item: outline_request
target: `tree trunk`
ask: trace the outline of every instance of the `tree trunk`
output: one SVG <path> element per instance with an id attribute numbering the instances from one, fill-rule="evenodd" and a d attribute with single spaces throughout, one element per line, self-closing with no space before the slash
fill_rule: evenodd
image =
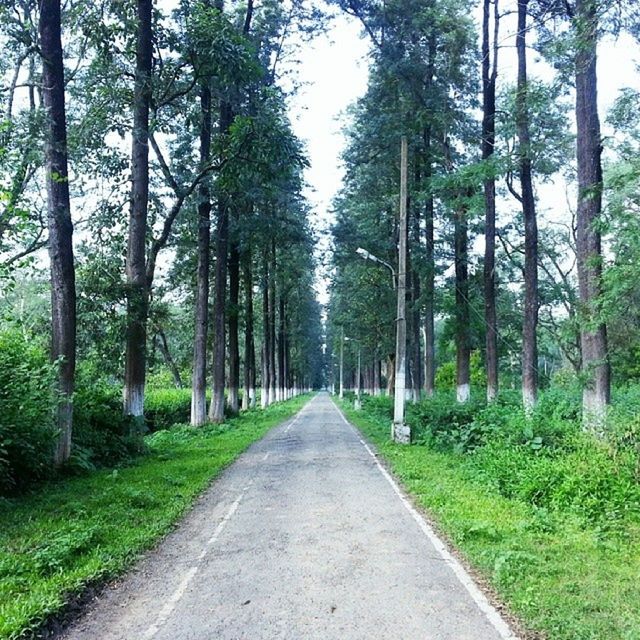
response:
<path id="1" fill-rule="evenodd" d="M 424 332 L 425 343 L 424 360 L 424 389 L 426 397 L 432 397 L 435 389 L 435 336 L 434 313 L 435 275 L 434 240 L 434 200 L 432 194 L 428 193 L 425 204 L 425 266 L 424 289 L 425 309 Z M 431 156 L 431 130 L 429 126 L 424 130 L 423 135 L 425 153 L 424 176 L 429 190 L 432 175 Z"/>
<path id="2" fill-rule="evenodd" d="M 388 354 L 386 364 L 386 370 L 387 384 L 386 395 L 392 398 L 395 385 L 395 354 Z"/>
<path id="3" fill-rule="evenodd" d="M 516 100 L 516 117 L 519 142 L 519 170 L 521 186 L 521 193 L 525 232 L 525 264 L 524 269 L 525 291 L 523 327 L 522 376 L 522 392 L 525 411 L 530 412 L 536 404 L 537 398 L 537 335 L 538 313 L 538 238 L 535 199 L 532 184 L 532 177 L 527 77 L 526 38 L 528 7 L 528 0 L 520 0 L 518 4 L 518 31 L 516 40 L 518 59 L 518 78 Z"/>
<path id="4" fill-rule="evenodd" d="M 412 400 L 415 404 L 420 401 L 422 386 L 422 365 L 420 332 L 421 321 L 420 306 L 421 288 L 420 277 L 416 268 L 411 268 L 411 278 L 412 282 L 411 293 L 411 331 L 412 353 Z M 415 246 L 419 246 L 421 233 L 419 223 L 419 217 L 417 213 L 414 217 L 413 232 L 413 238 Z"/>
<path id="5" fill-rule="evenodd" d="M 160 341 L 158 345 L 166 365 L 172 376 L 174 382 L 174 386 L 179 389 L 183 388 L 183 385 L 179 370 L 170 352 L 167 338 L 165 332 L 161 327 L 156 325 L 157 332 L 160 339 Z"/>
<path id="6" fill-rule="evenodd" d="M 242 408 L 245 410 L 255 406 L 255 360 L 254 327 L 253 291 L 252 258 L 250 247 L 244 254 L 243 259 L 243 274 L 245 297 L 245 329 L 244 352 L 244 389 L 242 403 Z"/>
<path id="7" fill-rule="evenodd" d="M 276 275 L 277 271 L 276 264 L 276 258 L 275 241 L 273 240 L 271 244 L 271 276 L 269 282 L 269 317 L 270 339 L 269 370 L 269 379 L 270 383 L 269 390 L 269 402 L 270 404 L 276 401 L 276 374 L 276 314 Z"/>
<path id="8" fill-rule="evenodd" d="M 577 38 L 576 69 L 576 107 L 578 186 L 577 225 L 577 260 L 580 300 L 582 309 L 581 338 L 584 377 L 583 410 L 586 428 L 601 430 L 606 408 L 610 401 L 610 373 L 606 325 L 599 318 L 598 302 L 601 292 L 602 255 L 601 248 L 601 235 L 597 225 L 601 217 L 602 197 L 601 135 L 597 101 L 597 8 L 595 0 L 575 0 L 575 26 Z"/>
<path id="9" fill-rule="evenodd" d="M 144 394 L 146 367 L 146 336 L 149 294 L 146 273 L 146 243 L 149 188 L 149 162 L 148 155 L 149 133 L 149 113 L 151 97 L 152 39 L 152 0 L 137 0 L 137 37 L 134 103 L 134 116 L 132 136 L 132 195 L 129 222 L 126 268 L 127 276 L 127 334 L 124 395 L 124 414 L 133 418 L 133 428 L 137 431 L 143 431 Z"/>
<path id="10" fill-rule="evenodd" d="M 485 213 L 484 294 L 485 300 L 487 401 L 491 402 L 496 398 L 498 391 L 498 357 L 495 268 L 496 208 L 496 190 L 492 167 L 486 167 L 492 174 L 484 181 Z M 493 48 L 490 43 L 490 8 L 493 0 L 484 0 L 483 10 L 482 66 L 483 102 L 482 140 L 482 157 L 488 165 L 494 153 L 495 141 L 496 89 L 499 20 L 498 0 L 495 0 L 494 13 Z"/>
<path id="11" fill-rule="evenodd" d="M 228 195 L 221 191 L 218 195 L 218 217 L 216 251 L 215 291 L 213 316 L 214 326 L 213 359 L 213 387 L 209 415 L 210 421 L 216 423 L 224 422 L 224 408 L 226 338 L 226 303 L 228 252 L 229 215 Z M 227 136 L 232 121 L 232 117 L 230 105 L 223 101 L 220 106 L 220 136 Z"/>
<path id="12" fill-rule="evenodd" d="M 285 399 L 286 380 L 285 377 L 285 352 L 286 348 L 285 341 L 285 310 L 286 308 L 284 296 L 280 293 L 279 299 L 279 303 L 278 350 L 277 356 L 278 374 L 278 382 L 277 399 L 281 401 Z"/>
<path id="13" fill-rule="evenodd" d="M 263 338 L 262 361 L 262 372 L 261 405 L 263 409 L 270 404 L 269 392 L 271 384 L 270 375 L 270 371 L 271 349 L 270 345 L 271 337 L 271 331 L 269 313 L 270 302 L 269 289 L 269 271 L 268 250 L 265 249 L 263 260 L 263 278 L 262 282 L 263 304 Z"/>
<path id="14" fill-rule="evenodd" d="M 469 306 L 468 259 L 468 238 L 466 211 L 461 206 L 454 215 L 455 276 L 456 322 L 456 365 L 457 401 L 461 403 L 467 402 L 470 398 L 470 361 L 469 328 L 470 315 Z"/>
<path id="15" fill-rule="evenodd" d="M 52 329 L 52 359 L 58 362 L 58 375 L 57 390 L 59 394 L 57 413 L 57 426 L 59 430 L 54 457 L 55 464 L 60 465 L 70 458 L 73 421 L 73 400 L 76 354 L 76 305 L 75 272 L 72 238 L 73 228 L 71 217 L 68 175 L 63 53 L 61 42 L 60 0 L 42 0 L 39 28 L 43 61 L 43 73 L 42 77 L 44 106 L 47 113 L 45 142 L 50 270 L 51 277 Z"/>
<path id="16" fill-rule="evenodd" d="M 229 318 L 228 322 L 229 334 L 229 376 L 228 405 L 231 413 L 237 413 L 239 409 L 240 364 L 239 341 L 239 296 L 240 274 L 240 255 L 238 243 L 234 240 L 231 244 L 229 256 Z"/>
<path id="17" fill-rule="evenodd" d="M 203 181 L 199 187 L 198 218 L 198 253 L 194 347 L 191 413 L 191 425 L 200 426 L 206 422 L 206 379 L 209 302 L 209 292 L 211 208 L 209 186 Z M 200 137 L 200 163 L 201 169 L 210 162 L 211 133 L 212 118 L 211 109 L 211 93 L 208 82 L 203 82 L 200 91 L 201 122 Z"/>

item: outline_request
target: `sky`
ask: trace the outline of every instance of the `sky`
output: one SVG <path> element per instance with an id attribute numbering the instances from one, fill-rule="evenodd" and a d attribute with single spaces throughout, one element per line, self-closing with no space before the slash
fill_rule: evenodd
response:
<path id="1" fill-rule="evenodd" d="M 327 32 L 310 43 L 303 44 L 298 57 L 297 76 L 305 83 L 291 101 L 290 108 L 294 131 L 306 144 L 311 167 L 305 172 L 309 187 L 306 194 L 313 208 L 312 220 L 319 235 L 318 254 L 326 253 L 329 243 L 328 229 L 331 222 L 331 201 L 341 188 L 343 173 L 340 157 L 345 141 L 342 130 L 348 120 L 345 116 L 345 109 L 366 91 L 369 43 L 362 36 L 359 23 L 355 19 L 339 13 L 330 24 Z M 607 134 L 605 116 L 622 87 L 631 86 L 640 89 L 640 47 L 630 36 L 623 36 L 618 39 L 606 38 L 600 43 L 598 66 L 600 116 L 603 122 L 603 134 Z M 515 21 L 513 15 L 501 21 L 499 82 L 515 82 L 517 67 L 515 48 Z M 566 217 L 568 210 L 567 186 L 561 181 L 538 186 L 539 206 L 540 215 L 552 219 Z M 549 67 L 532 51 L 530 58 L 530 74 L 549 81 L 553 74 Z M 317 287 L 320 303 L 326 303 L 328 298 L 326 273 L 321 272 Z M 473 246 L 476 251 L 482 251 L 481 243 Z M 479 6 L 475 18 L 480 21 Z"/>

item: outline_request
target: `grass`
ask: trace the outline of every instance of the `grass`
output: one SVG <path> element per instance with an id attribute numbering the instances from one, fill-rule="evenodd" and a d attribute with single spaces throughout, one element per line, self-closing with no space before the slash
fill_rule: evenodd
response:
<path id="1" fill-rule="evenodd" d="M 491 583 L 500 597 L 533 635 L 551 640 L 640 640 L 640 527 L 631 524 L 623 530 L 588 525 L 570 514 L 556 514 L 518 499 L 507 498 L 475 476 L 467 455 L 435 451 L 424 445 L 401 446 L 389 442 L 390 421 L 382 417 L 354 411 L 344 402 L 346 415 L 371 440 L 410 494 L 430 514 L 437 525 L 475 569 Z"/>
<path id="2" fill-rule="evenodd" d="M 132 565 L 141 552 L 151 547 L 179 520 L 195 499 L 219 473 L 253 442 L 301 408 L 309 397 L 299 397 L 261 411 L 250 411 L 218 427 L 211 426 L 196 430 L 186 426 L 176 426 L 147 438 L 149 453 L 130 466 L 57 482 L 39 488 L 36 493 L 10 501 L 0 499 L 0 639 L 14 639 L 37 629 L 51 616 L 62 613 L 67 604 L 91 585 L 98 584 L 121 573 Z"/>

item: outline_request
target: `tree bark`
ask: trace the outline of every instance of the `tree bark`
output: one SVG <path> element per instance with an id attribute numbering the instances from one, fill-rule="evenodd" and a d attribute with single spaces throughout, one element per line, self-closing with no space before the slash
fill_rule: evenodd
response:
<path id="1" fill-rule="evenodd" d="M 206 380 L 209 303 L 209 287 L 211 228 L 211 200 L 208 186 L 204 180 L 199 186 L 198 219 L 198 250 L 197 280 L 193 370 L 191 415 L 191 425 L 202 426 L 207 420 L 206 403 Z M 211 92 L 208 82 L 202 82 L 200 90 L 201 127 L 200 132 L 200 165 L 203 169 L 210 161 L 212 115 L 211 110 Z"/>
<path id="2" fill-rule="evenodd" d="M 59 466 L 70 458 L 73 422 L 73 399 L 76 356 L 76 300 L 74 259 L 72 239 L 73 227 L 71 218 L 68 173 L 63 54 L 61 40 L 61 13 L 59 0 L 41 0 L 39 28 L 43 66 L 43 97 L 46 114 L 45 157 L 46 165 L 50 269 L 51 279 L 52 327 L 52 359 L 58 362 L 57 390 L 59 394 L 56 420 L 59 431 L 54 454 L 54 463 Z"/>
<path id="3" fill-rule="evenodd" d="M 456 365 L 457 401 L 461 403 L 467 402 L 470 398 L 470 361 L 469 328 L 470 315 L 469 306 L 468 259 L 468 225 L 465 207 L 459 207 L 454 214 L 455 275 L 456 325 Z"/>
<path id="4" fill-rule="evenodd" d="M 252 256 L 250 248 L 244 252 L 243 261 L 243 279 L 245 298 L 245 325 L 244 348 L 244 389 L 242 403 L 242 408 L 246 410 L 255 406 L 255 386 L 256 382 L 255 369 L 256 365 L 255 356 L 254 331 L 253 286 L 252 263 Z"/>
<path id="5" fill-rule="evenodd" d="M 231 244 L 229 255 L 229 318 L 228 322 L 229 334 L 229 378 L 228 405 L 231 413 L 238 413 L 239 407 L 240 363 L 239 340 L 239 297 L 240 275 L 240 253 L 238 244 L 235 239 Z"/>
<path id="6" fill-rule="evenodd" d="M 270 268 L 271 276 L 269 282 L 269 317 L 270 339 L 270 349 L 268 367 L 269 365 L 269 402 L 270 404 L 276 401 L 277 376 L 276 357 L 276 276 L 277 271 L 276 262 L 276 257 L 275 240 L 272 240 L 271 245 L 270 257 L 271 263 Z"/>
<path id="7" fill-rule="evenodd" d="M 496 211 L 496 196 L 495 179 L 492 174 L 484 181 L 485 214 L 484 294 L 485 300 L 487 401 L 491 402 L 496 398 L 498 391 L 498 356 L 495 267 Z M 483 102 L 482 141 L 482 159 L 488 161 L 493 157 L 495 145 L 495 128 L 498 36 L 499 26 L 498 0 L 494 0 L 494 14 L 493 47 L 491 47 L 490 29 L 492 0 L 483 0 L 482 68 Z M 491 167 L 486 168 L 492 172 Z"/>
<path id="8" fill-rule="evenodd" d="M 263 409 L 270 404 L 269 392 L 271 384 L 270 375 L 270 370 L 271 348 L 270 344 L 271 340 L 271 332 L 269 312 L 270 303 L 269 288 L 269 269 L 268 250 L 265 248 L 263 259 L 263 267 L 262 290 L 263 298 L 262 302 L 263 312 L 263 337 L 262 360 L 262 372 L 261 405 Z"/>
<path id="9" fill-rule="evenodd" d="M 516 117 L 519 142 L 519 168 L 522 204 L 525 230 L 525 256 L 524 275 L 525 285 L 522 360 L 522 392 L 525 411 L 530 412 L 537 402 L 537 355 L 538 293 L 538 237 L 535 200 L 532 183 L 532 176 L 527 78 L 526 39 L 528 8 L 528 0 L 518 0 L 518 30 L 516 41 L 518 60 L 518 76 L 516 100 Z"/>
<path id="10" fill-rule="evenodd" d="M 584 377 L 586 382 L 583 392 L 583 412 L 587 429 L 601 430 L 606 408 L 610 401 L 610 369 L 608 357 L 607 331 L 605 323 L 599 318 L 598 304 L 601 292 L 602 257 L 600 232 L 598 226 L 602 211 L 602 193 L 601 136 L 597 100 L 597 8 L 595 0 L 575 0 L 575 26 L 577 38 L 576 67 L 576 107 L 578 186 L 577 225 L 577 258 L 580 301 L 582 309 L 581 338 Z"/>
<path id="11" fill-rule="evenodd" d="M 277 400 L 283 401 L 286 397 L 286 385 L 285 362 L 286 358 L 285 353 L 286 349 L 285 338 L 285 319 L 286 305 L 284 295 L 280 292 L 278 310 L 279 317 L 278 336 L 278 351 L 277 355 L 278 377 L 278 381 Z"/>
<path id="12" fill-rule="evenodd" d="M 219 423 L 224 422 L 225 392 L 226 320 L 226 302 L 228 259 L 229 209 L 228 195 L 221 191 L 218 195 L 218 216 L 216 250 L 216 261 L 213 320 L 214 326 L 213 359 L 213 381 L 212 398 L 209 411 L 210 422 Z M 221 100 L 220 111 L 220 135 L 225 137 L 228 133 L 232 122 L 231 106 L 226 102 Z"/>
<path id="13" fill-rule="evenodd" d="M 152 0 L 137 0 L 137 38 L 134 101 L 134 116 L 132 136 L 132 195 L 129 222 L 126 268 L 127 276 L 127 334 L 124 395 L 124 414 L 131 417 L 134 431 L 143 431 L 144 395 L 146 368 L 146 338 L 149 294 L 146 273 L 146 243 L 149 188 L 149 113 L 151 98 L 152 38 Z"/>
<path id="14" fill-rule="evenodd" d="M 179 370 L 170 352 L 167 337 L 162 327 L 156 325 L 157 333 L 160 340 L 158 346 L 161 352 L 166 365 L 172 376 L 174 382 L 174 386 L 179 389 L 183 388 L 183 385 Z"/>

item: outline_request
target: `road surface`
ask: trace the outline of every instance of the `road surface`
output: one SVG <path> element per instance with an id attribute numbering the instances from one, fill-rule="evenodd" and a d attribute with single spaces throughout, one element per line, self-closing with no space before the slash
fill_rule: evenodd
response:
<path id="1" fill-rule="evenodd" d="M 318 395 L 293 419 L 278 427 L 251 448 L 215 482 L 176 531 L 171 534 L 124 579 L 108 589 L 63 636 L 66 640 L 270 640 L 274 639 L 363 640 L 491 640 L 516 637 L 379 464 L 375 456 L 325 393 Z"/>

